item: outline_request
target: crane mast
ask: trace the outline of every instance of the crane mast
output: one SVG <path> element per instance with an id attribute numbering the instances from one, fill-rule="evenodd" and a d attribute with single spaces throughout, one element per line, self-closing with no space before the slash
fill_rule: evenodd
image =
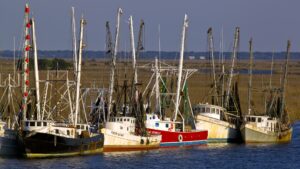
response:
<path id="1" fill-rule="evenodd" d="M 30 9 L 28 4 L 26 4 L 25 7 L 25 12 L 24 19 L 25 27 L 24 31 L 25 39 L 23 50 L 23 56 L 24 54 L 22 70 L 23 74 L 22 85 L 22 97 L 23 95 L 22 104 L 22 114 L 23 120 L 26 120 L 27 109 L 27 105 L 29 86 L 29 55 L 31 46 L 30 45 L 30 39 L 29 28 L 31 27 L 31 23 L 29 17 L 29 15 Z"/>
<path id="2" fill-rule="evenodd" d="M 77 69 L 78 63 L 77 63 L 78 61 L 77 52 L 76 31 L 75 13 L 75 9 L 74 7 L 70 8 L 72 9 L 72 34 L 73 48 L 73 52 L 74 68 L 74 74 L 76 79 L 77 73 Z"/>
<path id="3" fill-rule="evenodd" d="M 37 50 L 36 40 L 35 23 L 34 18 L 32 18 L 31 21 L 32 27 L 33 43 L 34 59 L 34 73 L 35 77 L 36 93 L 36 104 L 37 116 L 37 120 L 41 120 L 41 116 L 40 99 L 40 95 L 39 80 L 40 82 L 39 77 L 38 61 Z"/>
<path id="4" fill-rule="evenodd" d="M 233 53 L 232 58 L 232 62 L 230 70 L 230 73 L 227 85 L 226 95 L 225 102 L 225 107 L 228 108 L 229 101 L 231 89 L 233 74 L 234 72 L 235 62 L 237 55 L 238 46 L 239 36 L 240 31 L 239 27 L 236 27 L 235 32 L 234 40 Z"/>
<path id="5" fill-rule="evenodd" d="M 179 109 L 180 92 L 181 86 L 182 74 L 183 62 L 184 56 L 184 52 L 186 32 L 188 25 L 188 18 L 187 14 L 185 14 L 184 19 L 182 31 L 181 42 L 181 46 L 179 62 L 178 74 L 177 87 L 176 97 L 175 108 L 175 113 L 173 121 L 175 122 L 176 121 Z"/>
<path id="6" fill-rule="evenodd" d="M 214 48 L 213 39 L 212 28 L 210 27 L 207 32 L 208 36 L 208 42 L 209 40 L 208 44 L 210 56 L 212 64 L 212 72 L 213 76 L 214 92 L 214 98 L 216 99 L 216 103 L 212 103 L 214 104 L 218 104 L 218 96 L 217 89 L 216 74 L 215 68 L 214 55 Z M 213 100 L 214 102 L 214 99 Z"/>
<path id="7" fill-rule="evenodd" d="M 136 58 L 139 58 L 140 57 L 140 53 L 143 49 L 144 51 L 143 42 L 143 38 L 142 40 L 143 36 L 143 32 L 144 26 L 145 25 L 144 20 L 141 20 L 140 23 L 139 31 L 138 40 L 136 52 Z"/>
<path id="8" fill-rule="evenodd" d="M 251 113 L 251 99 L 252 93 L 251 95 L 252 87 L 252 77 L 253 61 L 253 56 L 252 41 L 252 37 L 249 42 L 250 59 L 249 66 L 249 75 L 248 90 L 248 115 L 252 114 Z"/>
<path id="9" fill-rule="evenodd" d="M 82 51 L 84 47 L 83 41 L 83 37 L 84 25 L 86 25 L 86 21 L 82 18 L 80 21 L 80 37 L 79 48 L 78 59 L 77 72 L 76 89 L 76 96 L 75 113 L 75 121 L 74 119 L 75 127 L 77 124 L 78 117 L 79 111 L 79 106 L 80 90 L 81 74 Z"/>
<path id="10" fill-rule="evenodd" d="M 113 92 L 114 88 L 115 74 L 116 62 L 116 58 L 118 50 L 119 37 L 120 23 L 120 19 L 123 12 L 121 8 L 118 8 L 117 18 L 116 29 L 115 39 L 114 48 L 111 67 L 110 81 L 109 92 L 108 109 L 107 121 L 108 119 L 109 121 L 111 111 L 112 103 Z"/>
<path id="11" fill-rule="evenodd" d="M 285 93 L 287 80 L 288 68 L 288 64 L 290 56 L 290 50 L 291 44 L 290 40 L 288 40 L 287 45 L 286 59 L 285 63 L 284 72 L 281 85 L 281 98 L 280 115 L 282 119 L 283 113 L 284 115 L 285 103 Z"/>
<path id="12" fill-rule="evenodd" d="M 133 25 L 133 21 L 132 16 L 130 16 L 129 21 L 130 37 L 131 46 L 132 56 L 132 64 L 134 72 L 134 84 L 136 84 L 138 80 L 137 79 L 137 75 L 136 60 L 136 54 L 135 49 L 134 38 Z"/>

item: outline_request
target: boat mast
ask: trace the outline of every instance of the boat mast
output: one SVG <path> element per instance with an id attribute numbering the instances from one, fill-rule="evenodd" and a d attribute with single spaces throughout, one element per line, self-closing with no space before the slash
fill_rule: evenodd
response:
<path id="1" fill-rule="evenodd" d="M 32 28 L 33 42 L 34 58 L 34 72 L 35 78 L 36 94 L 36 100 L 37 116 L 37 120 L 41 120 L 41 115 L 40 100 L 40 96 L 39 79 L 39 75 L 38 62 L 37 49 L 36 40 L 35 23 L 34 18 L 31 19 Z"/>
<path id="2" fill-rule="evenodd" d="M 79 48 L 78 59 L 77 72 L 76 89 L 76 96 L 75 113 L 75 119 L 74 121 L 76 127 L 77 123 L 79 110 L 79 105 L 80 89 L 81 74 L 81 70 L 82 54 L 82 50 L 84 46 L 83 43 L 83 34 L 84 26 L 86 23 L 86 21 L 82 18 L 80 21 L 80 37 Z"/>
<path id="3" fill-rule="evenodd" d="M 287 45 L 286 61 L 285 63 L 284 72 L 281 85 L 281 101 L 280 114 L 281 118 L 282 118 L 285 108 L 285 93 L 287 80 L 288 66 L 289 59 L 290 55 L 290 50 L 291 44 L 290 40 L 288 40 Z"/>
<path id="4" fill-rule="evenodd" d="M 221 66 L 222 70 L 222 89 L 221 94 L 222 92 L 221 97 L 221 104 L 223 108 L 224 106 L 224 93 L 225 77 L 225 67 L 224 58 L 225 60 L 224 55 L 223 49 L 224 50 L 223 44 L 224 46 L 223 41 L 224 41 L 223 36 L 223 27 L 222 25 L 221 34 L 221 42 L 220 46 L 221 50 L 221 64 L 222 68 Z"/>
<path id="5" fill-rule="evenodd" d="M 155 82 L 155 92 L 156 96 L 155 94 L 156 104 L 156 112 L 159 112 L 160 114 L 160 118 L 161 116 L 161 111 L 160 98 L 159 83 L 159 78 L 160 74 L 158 64 L 158 58 L 155 58 L 155 79 L 156 77 Z"/>
<path id="6" fill-rule="evenodd" d="M 249 75 L 248 90 L 248 115 L 252 114 L 251 113 L 251 98 L 252 94 L 251 96 L 252 88 L 252 77 L 253 61 L 253 57 L 252 42 L 252 37 L 249 42 L 250 59 L 249 66 Z"/>
<path id="7" fill-rule="evenodd" d="M 76 30 L 75 14 L 75 9 L 74 7 L 70 8 L 72 9 L 72 32 L 73 48 L 73 52 L 74 68 L 74 74 L 76 79 L 77 73 L 77 68 L 78 64 L 77 61 L 78 63 L 77 58 L 78 60 L 77 53 L 77 49 Z"/>
<path id="8" fill-rule="evenodd" d="M 134 40 L 133 25 L 133 21 L 132 16 L 130 16 L 129 21 L 130 37 L 131 46 L 132 54 L 132 64 L 134 72 L 134 84 L 136 84 L 138 80 L 137 79 L 137 75 L 136 60 L 136 56 L 135 49 Z"/>
<path id="9" fill-rule="evenodd" d="M 178 73 L 177 90 L 176 94 L 175 111 L 175 115 L 173 121 L 175 122 L 177 118 L 177 116 L 179 109 L 180 92 L 182 76 L 183 60 L 184 54 L 185 38 L 186 34 L 186 30 L 188 26 L 188 18 L 187 14 L 185 14 L 184 19 L 182 31 L 181 42 L 181 47 L 179 63 Z"/>
<path id="10" fill-rule="evenodd" d="M 213 39 L 212 28 L 210 27 L 207 32 L 208 36 L 209 43 L 208 47 L 209 47 L 210 56 L 212 63 L 212 71 L 213 75 L 214 91 L 214 95 L 215 99 L 213 99 L 213 102 L 216 98 L 216 103 L 212 103 L 218 105 L 218 96 L 217 89 L 216 74 L 215 68 L 214 55 L 214 48 Z"/>
<path id="11" fill-rule="evenodd" d="M 27 108 L 28 93 L 29 87 L 29 52 L 31 47 L 30 46 L 30 40 L 29 29 L 31 25 L 29 18 L 29 14 L 30 10 L 28 3 L 26 3 L 25 8 L 25 14 L 24 19 L 25 27 L 24 32 L 25 38 L 23 54 L 24 54 L 22 70 L 23 74 L 22 89 L 23 98 L 22 101 L 22 112 L 23 120 L 26 120 Z"/>
<path id="12" fill-rule="evenodd" d="M 115 74 L 116 62 L 116 58 L 118 50 L 119 37 L 120 23 L 120 18 L 123 12 L 121 8 L 118 8 L 117 20 L 116 29 L 115 41 L 114 45 L 114 49 L 112 61 L 111 70 L 110 80 L 109 93 L 108 111 L 107 120 L 109 120 L 111 111 L 112 103 L 112 99 L 114 87 Z"/>
<path id="13" fill-rule="evenodd" d="M 269 86 L 271 90 L 272 87 L 272 79 L 273 73 L 274 59 L 274 49 L 272 55 L 271 69 L 270 75 L 270 79 Z"/>
<path id="14" fill-rule="evenodd" d="M 228 108 L 230 94 L 232 82 L 233 75 L 234 71 L 236 56 L 237 56 L 237 52 L 239 37 L 239 27 L 236 27 L 235 31 L 234 44 L 233 48 L 232 63 L 230 71 L 229 79 L 227 85 L 226 95 L 225 102 L 225 107 Z"/>
<path id="15" fill-rule="evenodd" d="M 145 26 L 144 20 L 141 19 L 140 24 L 138 38 L 137 48 L 136 51 L 136 57 L 137 59 L 140 57 L 140 53 L 143 49 L 144 51 L 143 42 L 143 34 L 144 24 Z"/>

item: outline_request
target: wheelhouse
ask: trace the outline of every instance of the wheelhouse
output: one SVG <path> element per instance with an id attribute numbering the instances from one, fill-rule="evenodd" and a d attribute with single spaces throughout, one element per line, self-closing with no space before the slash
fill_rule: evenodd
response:
<path id="1" fill-rule="evenodd" d="M 225 111 L 226 111 L 225 108 L 223 108 L 219 106 L 213 105 L 207 103 L 205 104 L 199 104 L 195 106 L 194 107 L 193 109 L 194 115 L 198 115 L 199 114 L 209 117 L 217 119 L 221 119 L 221 115 L 222 117 Z"/>
<path id="2" fill-rule="evenodd" d="M 257 116 L 249 115 L 245 117 L 244 120 L 246 124 L 250 124 L 254 126 L 259 128 L 263 128 L 266 131 L 278 131 L 279 129 L 279 123 L 277 118 L 273 118 L 268 116 Z"/>

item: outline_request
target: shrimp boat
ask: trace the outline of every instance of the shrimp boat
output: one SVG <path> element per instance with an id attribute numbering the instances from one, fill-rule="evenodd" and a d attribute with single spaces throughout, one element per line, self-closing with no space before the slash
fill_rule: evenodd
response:
<path id="1" fill-rule="evenodd" d="M 281 84 L 280 88 L 271 87 L 271 78 L 270 81 L 270 98 L 267 102 L 267 107 L 265 115 L 252 115 L 253 111 L 250 102 L 251 102 L 252 70 L 253 55 L 252 50 L 252 38 L 249 43 L 250 45 L 250 69 L 249 73 L 248 100 L 248 115 L 245 115 L 243 123 L 240 128 L 244 142 L 249 143 L 275 143 L 290 142 L 292 137 L 293 128 L 292 128 L 286 108 L 285 103 L 285 91 L 287 80 L 288 62 L 290 55 L 290 41 L 288 41 L 287 45 L 286 60 Z"/>
<path id="2" fill-rule="evenodd" d="M 239 128 L 241 123 L 240 116 L 241 112 L 238 94 L 237 89 L 237 85 L 232 87 L 232 83 L 233 73 L 235 65 L 235 61 L 237 53 L 237 48 L 239 37 L 239 28 L 237 27 L 235 31 L 234 43 L 232 59 L 232 62 L 229 79 L 228 80 L 226 92 L 224 92 L 225 75 L 224 66 L 224 61 L 222 61 L 222 72 L 218 82 L 217 80 L 215 70 L 214 58 L 213 49 L 213 45 L 212 28 L 209 28 L 208 33 L 209 44 L 211 61 L 212 61 L 213 86 L 213 90 L 214 94 L 212 98 L 212 104 L 206 103 L 200 103 L 194 106 L 193 108 L 196 120 L 196 128 L 204 129 L 208 130 L 208 142 L 241 142 L 241 137 Z M 221 88 L 223 91 L 217 91 Z M 218 87 L 220 83 L 222 87 Z M 219 97 L 220 92 L 222 96 Z M 225 97 L 222 95 L 225 94 Z"/>
<path id="3" fill-rule="evenodd" d="M 111 35 L 109 26 L 108 21 L 106 26 L 108 39 L 107 46 L 109 51 L 112 58 L 111 75 L 109 91 L 108 115 L 105 118 L 104 126 L 101 130 L 101 133 L 103 133 L 105 138 L 104 143 L 104 151 L 125 151 L 146 150 L 158 148 L 161 140 L 161 135 L 150 135 L 144 131 L 143 118 L 143 110 L 138 108 L 141 100 L 131 99 L 131 109 L 132 113 L 128 115 L 128 113 L 115 112 L 115 109 L 111 108 L 113 107 L 112 99 L 114 86 L 114 79 L 116 60 L 117 51 L 118 47 L 118 42 L 120 22 L 120 18 L 123 10 L 119 7 L 117 17 L 116 36 L 114 49 L 112 49 Z M 138 92 L 135 86 L 137 83 L 137 76 L 135 64 L 135 53 L 133 29 L 133 23 L 132 16 L 130 16 L 129 21 L 130 35 L 131 39 L 131 43 L 133 58 L 133 69 L 135 70 L 134 77 L 134 82 L 132 88 L 132 93 L 138 93 Z M 127 104 L 126 102 L 127 98 L 127 86 L 124 80 L 125 86 L 124 97 L 125 107 Z"/>
<path id="4" fill-rule="evenodd" d="M 136 133 L 136 118 L 130 117 L 113 117 L 105 124 L 105 128 L 101 129 L 101 133 L 103 133 L 105 137 L 104 146 L 104 151 L 125 151 L 142 150 L 146 150 L 159 148 L 159 146 L 161 139 L 161 135 L 154 135 L 144 136 L 137 134 Z"/>
<path id="5" fill-rule="evenodd" d="M 155 61 L 155 71 L 154 69 L 156 79 L 155 82 L 156 104 L 156 108 L 155 113 L 148 113 L 146 116 L 146 127 L 149 133 L 154 134 L 162 134 L 161 146 L 176 146 L 197 145 L 201 144 L 206 143 L 208 134 L 207 130 L 193 130 L 192 127 L 187 127 L 186 124 L 187 118 L 185 119 L 183 115 L 179 112 L 180 100 L 185 100 L 187 104 L 189 101 L 189 99 L 185 89 L 187 89 L 186 84 L 187 78 L 197 70 L 185 69 L 183 74 L 183 61 L 185 38 L 186 30 L 188 26 L 188 19 L 186 14 L 184 18 L 183 27 L 181 41 L 181 47 L 179 63 L 179 67 L 177 70 L 173 67 L 166 68 L 162 67 L 159 68 L 157 58 Z M 175 111 L 172 119 L 162 114 L 162 109 L 160 101 L 161 97 L 159 83 L 159 79 L 164 79 L 160 76 L 162 71 L 167 71 L 170 70 L 179 73 L 175 75 L 178 77 L 177 84 L 177 88 L 175 104 Z M 185 93 L 185 97 L 181 97 L 180 95 L 181 91 Z M 178 114 L 181 117 L 182 121 L 178 121 L 177 118 Z M 191 121 L 194 122 L 193 117 Z"/>
<path id="6" fill-rule="evenodd" d="M 23 96 L 22 103 L 22 111 L 21 128 L 19 136 L 19 143 L 25 157 L 30 158 L 58 157 L 65 156 L 82 155 L 100 153 L 102 152 L 104 139 L 103 134 L 95 134 L 90 132 L 90 126 L 86 123 L 78 123 L 80 87 L 81 67 L 83 41 L 83 27 L 85 23 L 85 19 L 81 19 L 80 24 L 80 43 L 76 73 L 76 97 L 75 112 L 71 111 L 73 123 L 63 122 L 58 122 L 44 117 L 45 108 L 47 95 L 45 94 L 42 111 L 40 106 L 39 87 L 40 79 L 39 81 L 37 58 L 37 53 L 34 18 L 29 19 L 29 7 L 26 3 L 25 10 L 25 21 L 26 25 L 25 30 L 26 39 L 25 40 L 23 69 L 24 75 L 23 74 L 22 89 Z M 32 113 L 28 110 L 28 99 L 30 99 L 29 90 L 29 56 L 31 52 L 31 47 L 32 46 L 34 55 L 35 90 L 36 111 Z M 61 95 L 62 100 L 68 100 L 63 97 L 69 92 L 69 83 L 67 83 L 67 89 L 65 93 Z M 30 27 L 31 28 L 33 45 L 29 45 L 31 37 L 29 34 Z M 51 116 L 51 111 L 46 111 L 49 112 L 47 117 Z M 46 82 L 50 82 L 49 78 Z M 69 100 L 69 104 L 73 101 Z M 46 94 L 47 90 L 43 92 Z M 72 111 L 72 106 L 70 108 Z"/>
<path id="7" fill-rule="evenodd" d="M 14 130 L 8 129 L 7 123 L 0 120 L 0 156 L 14 156 L 19 155 L 19 149 L 17 139 L 17 132 Z"/>
<path id="8" fill-rule="evenodd" d="M 5 89 L 0 99 L 0 111 L 1 109 L 0 116 L 0 156 L 15 156 L 20 155 L 18 147 L 17 138 L 17 129 L 19 125 L 16 119 L 17 115 L 17 110 L 19 106 L 16 104 L 16 100 L 13 94 L 17 91 L 15 90 L 20 88 L 20 77 L 18 72 L 18 74 L 14 73 L 15 74 L 8 74 L 7 78 L 3 78 L 2 74 L 0 74 L 0 79 L 4 79 L 0 83 L 0 88 L 1 88 Z"/>

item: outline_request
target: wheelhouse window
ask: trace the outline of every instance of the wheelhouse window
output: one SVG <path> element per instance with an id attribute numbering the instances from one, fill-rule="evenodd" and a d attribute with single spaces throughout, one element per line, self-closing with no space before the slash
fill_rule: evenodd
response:
<path id="1" fill-rule="evenodd" d="M 155 123 L 155 127 L 159 127 L 159 123 Z"/>
<path id="2" fill-rule="evenodd" d="M 57 128 L 55 131 L 56 134 L 59 134 L 59 130 Z"/>
<path id="3" fill-rule="evenodd" d="M 212 113 L 216 113 L 216 112 L 215 108 L 213 108 L 211 109 Z"/>
<path id="4" fill-rule="evenodd" d="M 27 126 L 29 126 L 29 122 L 25 122 L 25 126 L 29 127 Z"/>
<path id="5" fill-rule="evenodd" d="M 35 126 L 35 122 L 30 122 L 30 126 Z"/>
<path id="6" fill-rule="evenodd" d="M 68 129 L 67 131 L 67 135 L 70 135 L 70 131 Z"/>
<path id="7" fill-rule="evenodd" d="M 166 124 L 166 128 L 169 128 L 169 124 Z"/>
<path id="8" fill-rule="evenodd" d="M 205 111 L 206 113 L 210 113 L 210 108 L 206 108 Z"/>
<path id="9" fill-rule="evenodd" d="M 43 122 L 43 126 L 47 126 L 47 122 Z"/>
<path id="10" fill-rule="evenodd" d="M 37 122 L 37 126 L 41 126 L 41 122 Z"/>
<path id="11" fill-rule="evenodd" d="M 261 118 L 258 118 L 258 121 L 259 123 L 263 121 L 262 120 Z"/>

